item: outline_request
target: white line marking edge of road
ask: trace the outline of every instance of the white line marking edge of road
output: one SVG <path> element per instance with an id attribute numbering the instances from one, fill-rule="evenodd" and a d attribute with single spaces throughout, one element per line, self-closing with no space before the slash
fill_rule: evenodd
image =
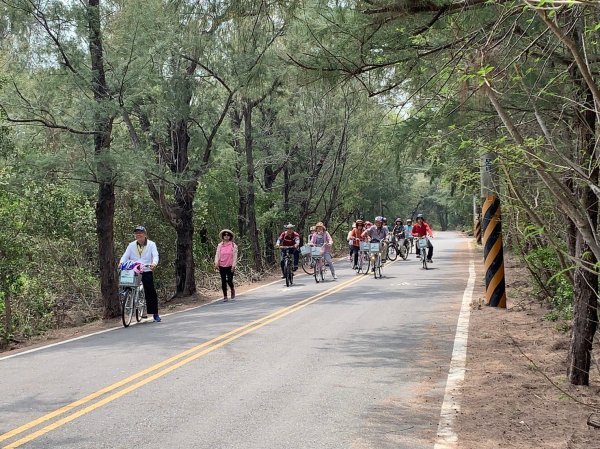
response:
<path id="1" fill-rule="evenodd" d="M 458 447 L 458 436 L 453 427 L 455 418 L 460 410 L 460 405 L 459 398 L 466 371 L 466 359 L 470 312 L 470 307 L 472 300 L 475 281 L 475 269 L 474 260 L 471 259 L 469 265 L 469 278 L 464 292 L 457 325 L 451 361 L 438 425 L 436 442 L 433 449 L 454 449 Z"/>

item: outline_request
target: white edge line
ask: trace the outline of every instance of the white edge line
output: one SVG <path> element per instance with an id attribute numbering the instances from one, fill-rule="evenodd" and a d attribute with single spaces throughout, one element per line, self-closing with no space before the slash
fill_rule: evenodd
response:
<path id="1" fill-rule="evenodd" d="M 36 352 L 83 339 L 109 332 L 124 328 L 121 326 L 115 326 L 115 327 L 72 338 L 65 340 L 27 350 L 6 356 L 0 358 L 1 361 Z M 203 304 L 178 311 L 162 315 L 160 316 L 168 316 L 181 313 L 186 312 L 210 305 L 216 302 L 224 301 L 222 298 L 218 298 Z M 276 280 L 271 282 L 237 294 L 236 297 L 246 294 L 251 292 L 271 285 L 281 281 Z"/>
<path id="2" fill-rule="evenodd" d="M 437 431 L 437 438 L 433 449 L 453 449 L 458 447 L 458 436 L 453 427 L 454 421 L 460 410 L 460 405 L 459 398 L 466 371 L 466 359 L 470 311 L 470 307 L 472 300 L 475 281 L 475 271 L 474 262 L 472 259 L 469 264 L 469 276 L 466 288 L 463 295 L 462 303 L 457 325 L 451 361 Z"/>

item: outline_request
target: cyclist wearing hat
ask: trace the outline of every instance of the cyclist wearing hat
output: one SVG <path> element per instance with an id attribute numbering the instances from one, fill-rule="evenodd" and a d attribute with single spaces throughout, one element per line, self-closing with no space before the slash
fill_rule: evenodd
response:
<path id="1" fill-rule="evenodd" d="M 333 279 L 337 279 L 336 275 L 331 254 L 331 249 L 333 242 L 330 234 L 327 232 L 323 222 L 319 222 L 315 225 L 316 231 L 311 240 L 310 244 L 314 246 L 321 247 L 322 251 L 323 258 L 329 266 Z"/>
<path id="2" fill-rule="evenodd" d="M 356 268 L 358 264 L 358 259 L 360 247 L 360 242 L 366 240 L 362 235 L 364 231 L 364 220 L 360 219 L 356 221 L 356 228 L 351 231 L 350 235 L 349 240 L 352 246 L 353 264 L 353 269 L 357 269 Z"/>
<path id="3" fill-rule="evenodd" d="M 216 252 L 214 260 L 215 270 L 220 273 L 223 293 L 223 300 L 228 302 L 227 290 L 227 286 L 229 286 L 231 291 L 231 299 L 235 299 L 235 291 L 233 282 L 233 278 L 236 266 L 238 250 L 237 245 L 233 242 L 234 238 L 234 235 L 232 231 L 228 229 L 223 229 L 219 234 L 221 241 L 217 246 Z"/>
<path id="4" fill-rule="evenodd" d="M 282 273 L 282 278 L 285 278 L 284 271 L 284 253 L 287 251 L 291 251 L 293 255 L 294 265 L 293 269 L 295 272 L 298 268 L 299 254 L 298 250 L 300 243 L 300 237 L 298 233 L 294 231 L 294 225 L 290 223 L 284 226 L 285 230 L 279 237 L 276 243 L 276 248 L 282 248 L 285 250 L 281 252 L 280 264 Z"/>
<path id="5" fill-rule="evenodd" d="M 406 248 L 407 253 L 409 252 L 411 244 L 407 236 L 406 230 L 401 218 L 395 218 L 395 223 L 394 227 L 392 231 L 393 235 L 398 241 L 403 242 L 403 244 Z"/>
<path id="6" fill-rule="evenodd" d="M 161 318 L 158 313 L 158 300 L 153 278 L 153 271 L 159 261 L 159 256 L 155 242 L 148 239 L 145 227 L 141 226 L 137 226 L 134 230 L 134 234 L 135 240 L 129 244 L 126 250 L 120 260 L 119 267 L 128 262 L 139 263 L 143 265 L 142 279 L 147 307 L 147 312 L 153 315 L 154 321 L 160 322 Z"/>
<path id="7" fill-rule="evenodd" d="M 376 216 L 374 222 L 375 220 L 375 225 L 366 230 L 362 233 L 362 237 L 367 237 L 372 243 L 381 242 L 382 247 L 381 250 L 382 255 L 386 256 L 387 252 L 387 246 L 386 239 L 388 232 L 387 227 L 383 226 L 383 216 Z M 382 261 L 385 262 L 386 258 Z"/>

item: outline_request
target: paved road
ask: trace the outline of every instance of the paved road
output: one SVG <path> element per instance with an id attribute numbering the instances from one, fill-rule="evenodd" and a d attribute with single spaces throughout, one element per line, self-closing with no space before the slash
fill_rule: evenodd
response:
<path id="1" fill-rule="evenodd" d="M 294 286 L 288 289 L 279 282 L 238 296 L 232 303 L 217 302 L 183 313 L 165 316 L 162 323 L 147 323 L 119 329 L 0 361 L 0 447 L 47 448 L 205 448 L 218 449 L 433 448 L 438 425 L 458 316 L 469 273 L 468 264 L 472 256 L 468 240 L 456 233 L 437 233 L 433 268 L 425 272 L 414 257 L 384 266 L 384 279 L 355 275 L 346 261 L 336 262 L 338 280 L 317 284 L 307 276 L 296 277 Z"/>

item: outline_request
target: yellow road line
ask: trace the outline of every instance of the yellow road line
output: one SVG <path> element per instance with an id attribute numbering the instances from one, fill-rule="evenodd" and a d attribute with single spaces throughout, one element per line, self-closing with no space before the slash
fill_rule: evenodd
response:
<path id="1" fill-rule="evenodd" d="M 3 448 L 15 448 L 94 410 L 136 389 L 173 371 L 178 368 L 219 348 L 247 334 L 321 299 L 337 292 L 367 277 L 361 276 L 357 278 L 353 278 L 318 294 L 276 311 L 268 315 L 194 347 L 102 389 L 19 427 L 0 436 L 0 441 L 6 440 L 49 420 L 76 408 L 137 379 L 201 349 L 206 349 L 162 370 L 143 380 L 111 395 L 83 409 L 61 419 Z"/>

